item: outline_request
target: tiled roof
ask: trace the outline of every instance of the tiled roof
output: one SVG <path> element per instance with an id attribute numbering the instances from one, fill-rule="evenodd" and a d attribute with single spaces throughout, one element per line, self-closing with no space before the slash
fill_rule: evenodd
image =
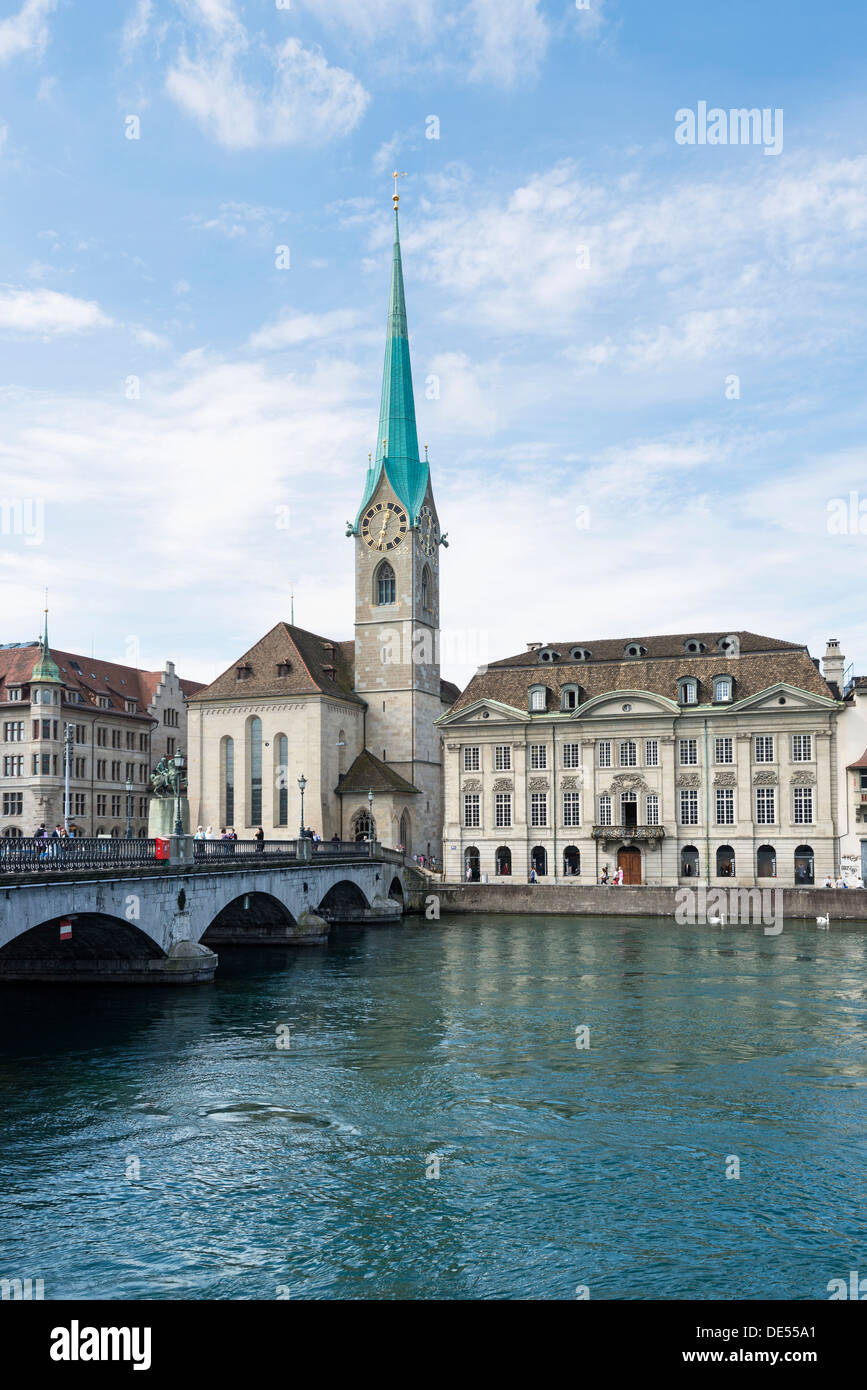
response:
<path id="1" fill-rule="evenodd" d="M 473 677 L 454 706 L 459 709 L 485 697 L 527 711 L 530 685 L 546 685 L 553 695 L 548 707 L 559 708 L 561 687 L 571 684 L 581 687 L 581 704 L 595 696 L 621 690 L 644 690 L 678 700 L 678 678 L 691 675 L 699 680 L 698 703 L 709 703 L 712 699 L 712 676 L 729 673 L 735 680 L 734 699 L 739 700 L 758 693 L 781 681 L 814 694 L 833 699 L 833 695 L 805 646 L 747 632 L 723 633 L 713 632 L 544 644 L 561 655 L 559 661 L 541 662 L 538 651 L 528 651 L 494 662 Z M 718 650 L 719 639 L 733 635 L 739 639 L 740 656 L 731 658 Z M 685 643 L 694 638 L 708 648 L 702 655 L 686 654 Z M 624 649 L 633 644 L 646 649 L 645 657 L 626 658 Z M 568 658 L 575 647 L 590 652 L 589 660 L 574 661 Z"/>
<path id="2" fill-rule="evenodd" d="M 440 685 L 440 693 L 442 702 L 449 706 L 453 705 L 460 696 L 460 688 L 455 683 L 441 678 Z"/>
<path id="3" fill-rule="evenodd" d="M 364 703 L 354 692 L 354 643 L 321 636 L 281 621 L 213 682 L 199 691 L 193 700 L 240 699 L 322 693 L 355 703 Z M 238 669 L 249 668 L 249 674 L 243 679 L 238 679 Z M 277 669 L 287 665 L 286 675 L 279 675 Z"/>
<path id="4" fill-rule="evenodd" d="M 337 788 L 338 794 L 377 792 L 392 792 L 417 793 L 418 789 L 369 751 L 364 749 L 356 758 L 347 772 L 339 782 Z"/>
<path id="5" fill-rule="evenodd" d="M 52 656 L 60 671 L 61 678 L 66 688 L 83 694 L 85 706 L 96 707 L 96 694 L 109 696 L 109 710 L 125 714 L 125 701 L 132 698 L 137 701 L 139 715 L 146 716 L 165 671 L 152 672 L 52 648 Z M 24 645 L 0 647 L 0 701 L 8 699 L 8 687 L 28 683 L 39 652 L 39 644 L 35 642 Z M 197 682 L 181 680 L 180 684 L 188 698 L 203 687 Z"/>
<path id="6" fill-rule="evenodd" d="M 847 766 L 847 770 L 854 770 L 867 769 L 867 749 L 865 749 L 860 758 Z"/>

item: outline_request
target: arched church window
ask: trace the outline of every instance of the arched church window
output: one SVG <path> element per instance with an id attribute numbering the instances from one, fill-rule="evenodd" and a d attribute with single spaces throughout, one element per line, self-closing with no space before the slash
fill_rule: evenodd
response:
<path id="1" fill-rule="evenodd" d="M 262 814 L 262 721 L 255 715 L 249 722 L 249 757 L 250 774 L 249 797 L 249 823 L 255 827 L 261 826 Z"/>
<path id="2" fill-rule="evenodd" d="M 430 611 L 432 606 L 431 601 L 431 592 L 430 573 L 427 565 L 425 565 L 422 574 L 421 592 L 422 606 L 423 611 Z"/>
<path id="3" fill-rule="evenodd" d="M 377 571 L 375 584 L 377 596 L 376 600 L 379 605 L 395 604 L 396 600 L 396 584 L 394 570 L 388 562 L 384 561 Z"/>

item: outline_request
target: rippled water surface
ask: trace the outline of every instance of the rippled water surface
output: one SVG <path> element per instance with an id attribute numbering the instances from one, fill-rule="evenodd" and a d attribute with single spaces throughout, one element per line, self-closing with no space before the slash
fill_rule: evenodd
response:
<path id="1" fill-rule="evenodd" d="M 218 983 L 197 989 L 3 989 L 1 1007 L 0 1276 L 44 1277 L 46 1298 L 276 1298 L 278 1287 L 293 1298 L 573 1298 L 580 1283 L 596 1298 L 827 1298 L 827 1281 L 867 1267 L 864 1191 L 867 1071 L 864 932 L 790 926 L 774 939 L 755 929 L 682 928 L 662 921 L 464 917 L 334 934 L 327 949 L 222 952 Z M 590 1049 L 577 1050 L 575 1029 L 590 1027 Z M 740 1179 L 724 1176 L 731 1155 L 740 1159 Z M 276 1047 L 279 1026 L 289 1027 L 289 1047 Z"/>

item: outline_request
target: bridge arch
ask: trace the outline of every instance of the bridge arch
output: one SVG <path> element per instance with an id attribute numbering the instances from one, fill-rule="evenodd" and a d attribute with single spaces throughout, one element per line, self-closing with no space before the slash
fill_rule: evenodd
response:
<path id="1" fill-rule="evenodd" d="M 221 943 L 244 944 L 245 938 L 258 944 L 270 937 L 277 939 L 285 938 L 287 929 L 296 926 L 296 919 L 283 902 L 272 893 L 251 891 L 236 896 L 227 902 L 212 919 L 200 936 L 200 942 L 210 946 Z"/>
<path id="2" fill-rule="evenodd" d="M 404 905 L 404 893 L 403 886 L 399 877 L 395 876 L 392 880 L 388 892 L 388 897 Z"/>
<path id="3" fill-rule="evenodd" d="M 363 916 L 370 904 L 359 886 L 351 880 L 344 879 L 333 885 L 322 898 L 317 909 L 318 913 L 330 921 L 341 922 L 363 920 Z"/>
<path id="4" fill-rule="evenodd" d="M 104 912 L 69 913 L 68 918 L 53 917 L 20 933 L 0 949 L 0 980 L 5 975 L 18 976 L 26 961 L 33 978 L 43 975 L 61 979 L 64 973 L 75 974 L 99 963 L 116 962 L 122 971 L 121 963 L 140 962 L 165 959 L 166 953 L 147 932 L 134 922 Z M 69 935 L 61 940 L 61 920 L 70 922 Z"/>

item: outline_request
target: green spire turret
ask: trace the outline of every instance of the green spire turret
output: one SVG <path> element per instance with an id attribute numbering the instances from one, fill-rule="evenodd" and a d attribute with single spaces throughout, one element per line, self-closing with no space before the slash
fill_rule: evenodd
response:
<path id="1" fill-rule="evenodd" d="M 375 491 L 383 471 L 413 524 L 423 502 L 429 475 L 428 460 L 420 461 L 413 392 L 398 220 L 398 196 L 394 194 L 394 235 L 391 285 L 379 425 L 376 454 L 368 469 L 363 499 L 356 521 L 357 528 L 361 514 Z"/>
<path id="2" fill-rule="evenodd" d="M 31 682 L 42 683 L 54 683 L 63 684 L 59 668 L 51 656 L 48 639 L 48 609 L 45 608 L 45 617 L 44 636 L 40 644 L 40 656 L 34 666 L 31 676 Z"/>

